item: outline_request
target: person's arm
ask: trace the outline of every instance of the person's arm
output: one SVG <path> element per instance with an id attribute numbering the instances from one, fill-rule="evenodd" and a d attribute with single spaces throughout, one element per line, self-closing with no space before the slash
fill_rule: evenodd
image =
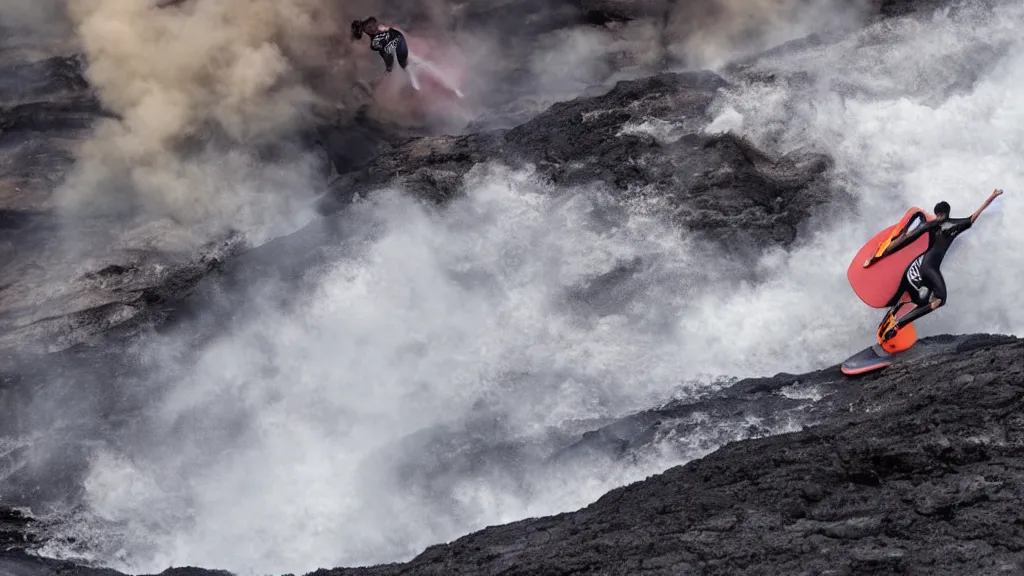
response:
<path id="1" fill-rule="evenodd" d="M 911 232 L 900 237 L 893 242 L 877 257 L 873 255 L 863 264 L 863 268 L 867 268 L 877 261 L 882 259 L 896 252 L 915 241 L 919 237 L 935 225 L 931 222 L 926 222 L 915 229 Z"/>
<path id="2" fill-rule="evenodd" d="M 1002 195 L 1003 191 L 999 189 L 995 189 L 992 193 L 978 209 L 971 215 L 970 220 L 971 224 L 973 224 L 984 210 L 989 206 L 994 199 L 1001 195 Z"/>
<path id="3" fill-rule="evenodd" d="M 920 211 L 914 214 L 908 221 L 904 227 L 900 234 L 901 236 L 914 225 L 914 222 L 917 221 L 923 223 L 927 221 L 926 212 Z"/>
<path id="4" fill-rule="evenodd" d="M 922 223 L 926 223 L 927 221 L 926 212 L 920 211 L 914 214 L 907 222 L 892 241 L 901 246 L 903 245 L 898 243 L 900 243 L 916 221 Z M 883 255 L 879 255 L 879 259 L 884 256 L 889 255 L 883 251 Z M 899 248 L 895 248 L 893 251 L 897 250 Z"/>

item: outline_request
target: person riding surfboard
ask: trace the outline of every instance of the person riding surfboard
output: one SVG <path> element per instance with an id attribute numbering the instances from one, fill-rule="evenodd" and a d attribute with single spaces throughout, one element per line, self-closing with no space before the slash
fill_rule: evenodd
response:
<path id="1" fill-rule="evenodd" d="M 376 18 L 372 16 L 364 20 L 353 20 L 351 26 L 353 38 L 357 40 L 361 39 L 364 33 L 370 37 L 370 45 L 371 49 L 378 52 L 384 61 L 386 73 L 392 73 L 395 58 L 403 69 L 407 71 L 407 65 L 409 53 L 407 42 L 404 35 L 396 29 L 378 22 Z"/>
<path id="2" fill-rule="evenodd" d="M 891 339 L 905 326 L 944 305 L 947 299 L 946 287 L 940 269 L 941 264 L 954 239 L 961 233 L 968 230 L 994 199 L 1004 192 L 997 188 L 970 217 L 950 219 L 950 205 L 943 200 L 934 207 L 935 218 L 925 222 L 909 233 L 905 233 L 893 241 L 878 255 L 872 255 L 863 264 L 864 269 L 909 245 L 924 234 L 928 234 L 929 248 L 907 266 L 895 297 L 896 303 L 887 316 L 892 319 L 891 325 L 884 333 L 883 340 Z M 905 293 L 916 307 L 896 321 L 895 314 L 906 302 L 899 301 Z"/>
<path id="3" fill-rule="evenodd" d="M 410 82 L 415 90 L 420 91 L 420 82 L 414 68 L 421 67 L 432 73 L 445 87 L 460 99 L 464 98 L 462 91 L 436 70 L 433 64 L 410 53 L 408 43 L 404 34 L 396 28 L 378 22 L 376 18 L 372 16 L 363 20 L 352 20 L 351 27 L 353 39 L 360 40 L 364 34 L 369 35 L 371 49 L 378 52 L 384 61 L 385 65 L 385 73 L 391 74 L 396 58 L 400 67 L 408 73 Z M 413 68 L 407 66 L 413 64 Z"/>

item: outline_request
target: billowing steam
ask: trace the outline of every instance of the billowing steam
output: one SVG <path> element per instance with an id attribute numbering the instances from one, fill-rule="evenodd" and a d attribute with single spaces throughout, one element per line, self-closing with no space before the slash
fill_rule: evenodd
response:
<path id="1" fill-rule="evenodd" d="M 274 143 L 304 122 L 315 105 L 326 97 L 313 91 L 307 77 L 313 72 L 331 70 L 337 78 L 355 78 L 343 59 L 351 44 L 336 39 L 341 17 L 320 0 L 277 1 L 269 0 L 188 1 L 161 8 L 151 2 L 111 0 L 80 0 L 66 5 L 88 61 L 87 76 L 104 105 L 118 117 L 100 122 L 93 138 L 79 149 L 77 169 L 62 192 L 64 199 L 80 206 L 109 199 L 112 191 L 125 190 L 145 208 L 188 222 L 232 213 L 239 205 L 220 202 L 233 178 L 244 177 L 252 161 L 236 161 L 232 167 L 190 152 L 189 147 L 205 150 L 204 141 L 215 140 L 247 150 Z M 333 99 L 342 104 L 345 91 L 335 87 Z"/>
<path id="2" fill-rule="evenodd" d="M 483 31 L 458 19 L 480 8 L 435 0 L 403 3 L 383 13 L 370 2 L 335 3 L 324 0 L 197 0 L 163 1 L 79 0 L 66 7 L 88 62 L 88 76 L 106 108 L 118 116 L 98 124 L 94 138 L 79 148 L 77 168 L 58 196 L 75 213 L 134 205 L 185 224 L 237 221 L 240 210 L 277 212 L 287 191 L 255 191 L 266 175 L 254 167 L 262 163 L 252 150 L 274 145 L 299 128 L 376 98 L 379 114 L 400 122 L 437 114 L 457 117 L 435 125 L 462 127 L 474 114 L 486 116 L 488 111 L 434 105 L 440 98 L 430 89 L 410 96 L 401 81 L 372 81 L 382 70 L 377 56 L 348 37 L 348 20 L 374 15 L 407 31 L 414 56 L 433 60 L 442 73 L 476 95 L 474 102 L 495 102 L 486 94 L 506 94 L 510 87 L 530 86 L 537 107 L 582 93 L 592 85 L 615 80 L 617 69 L 632 66 L 651 73 L 663 64 L 666 49 L 690 65 L 713 65 L 732 55 L 801 35 L 840 15 L 854 13 L 863 2 L 839 3 L 834 0 L 715 0 L 673 3 L 666 23 L 650 17 L 616 27 L 559 31 L 536 39 L 536 43 L 505 49 L 501 34 L 524 36 L 528 23 L 492 23 Z M 310 158 L 295 153 L 276 161 L 294 180 L 291 188 L 309 188 Z M 470 56 L 458 61 L 451 49 L 436 40 L 445 36 Z M 222 161 L 226 146 L 234 159 L 226 165 Z"/>

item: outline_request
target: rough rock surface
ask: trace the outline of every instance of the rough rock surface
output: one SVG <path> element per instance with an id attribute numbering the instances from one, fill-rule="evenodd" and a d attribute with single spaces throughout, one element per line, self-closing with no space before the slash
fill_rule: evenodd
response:
<path id="1" fill-rule="evenodd" d="M 524 574 L 547 573 L 606 574 L 893 574 L 1018 574 L 1024 571 L 1024 531 L 1011 520 L 1024 495 L 1020 458 L 1024 442 L 1024 354 L 1024 341 L 980 338 L 964 342 L 958 352 L 921 360 L 860 380 L 860 393 L 828 422 L 799 432 L 731 444 L 702 459 L 611 492 L 582 511 L 491 528 L 444 545 L 434 546 L 407 564 L 356 570 L 321 571 L 317 574 Z"/>
<path id="2" fill-rule="evenodd" d="M 643 413 L 595 433 L 609 438 L 645 419 L 651 425 L 692 411 L 733 412 L 778 408 L 802 421 L 802 430 L 733 442 L 705 457 L 612 491 L 583 510 L 493 527 L 429 548 L 408 563 L 314 572 L 320 576 L 418 574 L 896 574 L 1020 574 L 1024 569 L 1024 531 L 1012 521 L 1024 495 L 1024 471 L 1020 465 L 1024 434 L 1024 340 L 980 335 L 926 339 L 920 345 L 932 348 L 934 354 L 856 379 L 845 378 L 835 367 L 809 374 L 745 380 L 707 398 Z M 27 576 L 75 569 L 74 574 L 114 574 L 26 556 L 15 535 L 30 532 L 31 522 L 6 511 L 0 527 L 9 551 L 0 555 L 0 568 Z M 817 394 L 792 395 L 797 388 Z"/>
<path id="3" fill-rule="evenodd" d="M 631 20 L 645 17 L 664 18 L 673 3 L 669 0 L 641 0 L 632 2 L 620 0 L 582 0 L 581 4 L 583 9 L 587 11 L 588 17 L 593 21 Z"/>
<path id="4" fill-rule="evenodd" d="M 365 570 L 328 570 L 319 574 L 527 574 L 546 573 L 615 574 L 855 574 L 1017 574 L 1024 571 L 1024 531 L 1009 521 L 1024 495 L 1020 458 L 1024 442 L 1024 419 L 1019 415 L 1024 401 L 1024 342 L 980 338 L 964 342 L 957 353 L 933 357 L 859 380 L 859 388 L 846 409 L 833 414 L 827 423 L 794 433 L 731 444 L 704 458 L 612 492 L 579 512 L 496 527 L 429 549 L 408 564 Z"/>
<path id="5" fill-rule="evenodd" d="M 397 179 L 406 189 L 438 202 L 459 194 L 463 178 L 475 165 L 493 160 L 520 166 L 529 163 L 548 181 L 565 186 L 601 183 L 627 195 L 664 198 L 675 220 L 688 229 L 709 233 L 731 251 L 778 244 L 787 245 L 795 239 L 799 225 L 819 206 L 834 198 L 825 176 L 830 164 L 828 157 L 810 153 L 775 159 L 731 134 L 706 133 L 715 112 L 710 109 L 718 90 L 727 84 L 710 71 L 661 75 L 618 83 L 612 90 L 600 96 L 584 97 L 555 105 L 518 127 L 479 134 L 415 138 L 383 154 L 371 163 L 336 180 L 320 208 L 326 214 L 337 210 L 357 194 L 366 194 Z"/>
<path id="6" fill-rule="evenodd" d="M 85 342 L 114 328 L 129 328 L 152 320 L 160 308 L 184 296 L 211 269 L 241 246 L 235 236 L 212 242 L 197 242 L 191 238 L 182 238 L 174 248 L 176 231 L 158 222 L 118 235 L 118 219 L 107 216 L 69 226 L 53 202 L 53 194 L 73 165 L 74 146 L 87 138 L 95 119 L 107 116 L 85 79 L 80 57 L 53 56 L 25 61 L 17 59 L 0 70 L 0 357 L 17 352 L 42 352 L 59 350 Z M 85 237 L 89 243 L 107 246 L 101 251 L 78 252 L 76 248 Z"/>

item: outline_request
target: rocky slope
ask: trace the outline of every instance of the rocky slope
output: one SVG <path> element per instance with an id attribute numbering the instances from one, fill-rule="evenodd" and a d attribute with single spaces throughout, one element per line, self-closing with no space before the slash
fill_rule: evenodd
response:
<path id="1" fill-rule="evenodd" d="M 320 571 L 316 574 L 680 574 L 1018 574 L 1024 572 L 1024 532 L 1014 518 L 1024 492 L 1021 457 L 1024 446 L 1024 353 L 1024 341 L 981 337 L 964 341 L 951 352 L 924 359 L 860 380 L 857 392 L 846 396 L 826 423 L 789 434 L 731 444 L 702 459 L 611 492 L 582 511 L 491 528 L 429 549 L 409 563 L 368 569 Z M 833 370 L 786 380 L 828 382 L 828 378 L 842 378 Z"/>
<path id="2" fill-rule="evenodd" d="M 676 3 L 566 2 L 518 1 L 464 5 L 443 19 L 411 5 L 403 13 L 403 20 L 469 29 L 506 38 L 508 54 L 495 64 L 494 75 L 505 84 L 490 91 L 500 99 L 478 103 L 488 111 L 460 135 L 423 136 L 423 130 L 390 123 L 370 106 L 353 115 L 351 110 L 319 116 L 320 126 L 300 128 L 294 136 L 302 145 L 322 148 L 335 176 L 319 203 L 321 214 L 332 214 L 349 201 L 397 178 L 413 193 L 438 202 L 457 194 L 462 177 L 476 164 L 490 160 L 534 163 L 543 176 L 562 184 L 603 182 L 621 191 L 666 197 L 679 223 L 726 241 L 729 250 L 790 243 L 810 211 L 836 194 L 824 177 L 830 160 L 809 152 L 778 159 L 728 135 L 704 134 L 715 91 L 727 85 L 722 78 L 706 72 L 649 76 L 671 62 L 665 59 L 640 62 L 630 59 L 652 43 L 620 23 L 655 18 L 664 43 L 673 41 L 667 24 Z M 84 76 L 82 59 L 66 41 L 26 51 L 22 38 L 13 36 L 0 46 L 0 264 L 0 354 L 49 352 L 96 341 L 96 337 L 116 327 L 126 333 L 167 319 L 163 311 L 188 296 L 199 280 L 246 246 L 237 234 L 193 235 L 174 222 L 137 220 L 118 213 L 71 218 L 57 210 L 52 196 L 74 163 L 73 152 L 104 111 Z M 589 28 L 602 32 L 619 47 L 603 56 L 608 62 L 588 80 L 600 95 L 538 108 L 538 86 L 529 77 L 530 48 L 554 31 Z M 882 17 L 932 9 L 948 2 L 884 0 L 872 3 L 866 14 Z M 507 11 L 530 14 L 532 26 L 508 28 Z M 644 78 L 616 84 L 624 69 Z"/>
<path id="3" fill-rule="evenodd" d="M 0 69 L 0 358 L 17 351 L 42 352 L 55 351 L 86 342 L 114 328 L 126 328 L 154 320 L 159 307 L 184 295 L 222 259 L 238 250 L 240 244 L 237 236 L 210 242 L 189 237 L 165 223 L 151 222 L 138 227 L 125 226 L 121 215 L 103 215 L 82 221 L 59 212 L 52 196 L 74 163 L 74 147 L 87 138 L 96 119 L 107 116 L 84 77 L 82 58 L 59 55 L 10 62 Z M 80 249 L 82 245 L 103 246 L 98 249 Z"/>
<path id="4" fill-rule="evenodd" d="M 921 358 L 857 379 L 846 378 L 834 367 L 813 373 L 746 380 L 700 400 L 674 404 L 636 415 L 581 439 L 588 448 L 623 454 L 636 449 L 686 414 L 733 415 L 762 412 L 798 423 L 800 431 L 733 442 L 700 459 L 615 490 L 580 511 L 493 527 L 428 549 L 406 564 L 315 571 L 318 576 L 416 574 L 1015 574 L 1024 572 L 1024 533 L 1013 520 L 1024 492 L 1024 470 L 1020 465 L 1024 439 L 1024 341 L 1008 337 L 972 336 L 928 339 L 919 344 L 930 352 Z M 92 570 L 25 555 L 17 538 L 46 530 L 15 514 L 7 513 L 1 525 L 9 551 L 0 555 L 0 568 L 22 576 L 53 573 L 116 576 L 117 572 Z M 218 572 L 194 570 L 196 576 Z"/>
<path id="5" fill-rule="evenodd" d="M 825 156 L 809 153 L 775 159 L 732 135 L 705 132 L 715 113 L 710 109 L 718 90 L 728 85 L 721 77 L 709 72 L 675 73 L 621 82 L 605 94 L 557 104 L 518 127 L 479 134 L 414 139 L 385 152 L 367 166 L 334 180 L 331 195 L 322 202 L 322 213 L 331 213 L 355 194 L 364 194 L 395 180 L 425 198 L 442 201 L 458 193 L 465 175 L 476 165 L 494 160 L 513 165 L 531 164 L 548 181 L 562 185 L 604 184 L 624 195 L 665 198 L 675 220 L 685 228 L 707 234 L 733 253 L 771 245 L 787 245 L 795 239 L 798 226 L 819 206 L 833 199 L 825 174 L 830 162 Z"/>

